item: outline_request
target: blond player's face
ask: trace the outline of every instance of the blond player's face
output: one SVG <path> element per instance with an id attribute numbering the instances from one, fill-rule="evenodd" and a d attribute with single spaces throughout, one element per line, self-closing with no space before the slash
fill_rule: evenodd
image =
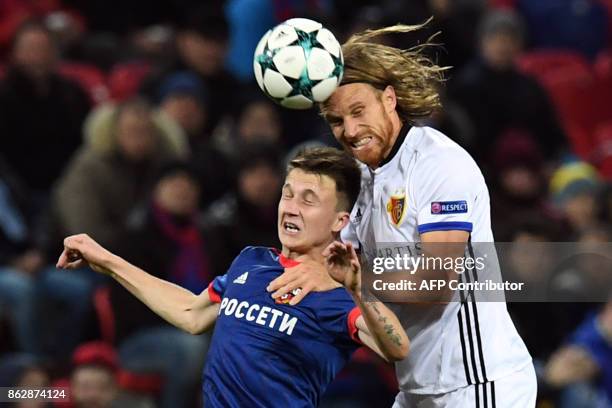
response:
<path id="1" fill-rule="evenodd" d="M 278 208 L 278 232 L 280 243 L 291 250 L 308 252 L 311 248 L 326 246 L 342 228 L 345 223 L 342 216 L 349 214 L 337 210 L 338 201 L 335 181 L 327 176 L 308 173 L 298 169 L 294 169 L 287 175 Z"/>
<path id="2" fill-rule="evenodd" d="M 393 125 L 389 115 L 395 108 L 395 100 L 393 92 L 390 87 L 381 92 L 370 85 L 362 83 L 355 83 L 341 86 L 336 90 L 325 104 L 325 110 L 324 115 L 337 141 L 342 144 L 344 148 L 360 161 L 373 168 L 377 168 L 391 150 L 393 142 Z M 389 93 L 393 94 L 393 98 L 389 98 Z"/>

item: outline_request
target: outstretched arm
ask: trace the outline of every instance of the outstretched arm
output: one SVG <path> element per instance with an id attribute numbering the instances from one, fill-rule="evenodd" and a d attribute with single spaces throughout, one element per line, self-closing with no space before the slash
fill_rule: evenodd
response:
<path id="1" fill-rule="evenodd" d="M 404 359 L 409 353 L 409 340 L 396 315 L 382 302 L 362 299 L 361 286 L 361 268 L 358 256 L 350 243 L 345 244 L 338 242 L 334 242 L 323 252 L 326 257 L 330 274 L 335 280 L 343 284 L 349 292 L 363 315 L 356 320 L 356 325 L 359 330 L 359 338 L 367 346 L 376 352 L 387 361 L 398 361 Z"/>
<path id="2" fill-rule="evenodd" d="M 211 301 L 207 289 L 197 295 L 179 286 L 151 275 L 114 254 L 104 248 L 86 234 L 81 234 L 68 237 L 64 241 L 64 249 L 57 263 L 57 268 L 76 269 L 88 264 L 96 272 L 107 274 L 112 277 L 162 318 L 178 328 L 193 334 L 198 334 L 207 330 L 212 326 L 216 319 L 219 306 Z"/>

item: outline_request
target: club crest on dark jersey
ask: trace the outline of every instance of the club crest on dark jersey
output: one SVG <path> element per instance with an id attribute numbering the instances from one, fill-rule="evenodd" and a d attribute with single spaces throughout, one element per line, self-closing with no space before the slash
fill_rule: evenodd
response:
<path id="1" fill-rule="evenodd" d="M 287 293 L 283 295 L 275 300 L 275 303 L 280 304 L 289 304 L 290 301 L 301 292 L 302 288 L 295 288 L 297 289 L 293 289 L 290 293 Z"/>
<path id="2" fill-rule="evenodd" d="M 402 222 L 405 214 L 406 201 L 406 197 L 405 192 L 402 191 L 391 196 L 387 204 L 386 209 L 390 216 L 391 221 L 395 226 L 399 226 Z"/>

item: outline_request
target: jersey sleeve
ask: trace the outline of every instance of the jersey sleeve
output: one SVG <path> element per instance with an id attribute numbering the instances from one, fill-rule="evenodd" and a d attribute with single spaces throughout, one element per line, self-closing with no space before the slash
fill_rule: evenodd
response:
<path id="1" fill-rule="evenodd" d="M 357 319 L 361 316 L 361 312 L 345 290 L 340 288 L 328 293 L 317 306 L 317 314 L 324 330 L 335 335 L 340 343 L 348 344 L 352 346 L 357 346 L 361 345 L 358 335 L 358 329 L 356 325 Z"/>
<path id="2" fill-rule="evenodd" d="M 210 300 L 215 303 L 220 303 L 226 288 L 227 282 L 227 273 L 217 277 L 213 279 L 213 280 L 209 285 L 207 290 L 209 295 Z"/>
<path id="3" fill-rule="evenodd" d="M 412 191 L 417 209 L 417 221 L 419 234 L 435 231 L 461 230 L 471 232 L 473 228 L 475 200 L 484 180 L 477 166 L 468 155 L 453 149 L 445 149 L 435 156 L 425 158 L 417 173 Z"/>

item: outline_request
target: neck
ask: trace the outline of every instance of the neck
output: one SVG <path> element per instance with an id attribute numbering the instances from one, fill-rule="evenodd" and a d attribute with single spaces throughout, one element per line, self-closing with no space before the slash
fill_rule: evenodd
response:
<path id="1" fill-rule="evenodd" d="M 281 252 L 284 257 L 294 260 L 298 262 L 303 262 L 309 260 L 322 264 L 325 264 L 325 258 L 322 254 L 325 249 L 335 240 L 333 239 L 323 244 L 311 247 L 306 250 L 295 249 L 291 249 L 283 245 Z"/>

